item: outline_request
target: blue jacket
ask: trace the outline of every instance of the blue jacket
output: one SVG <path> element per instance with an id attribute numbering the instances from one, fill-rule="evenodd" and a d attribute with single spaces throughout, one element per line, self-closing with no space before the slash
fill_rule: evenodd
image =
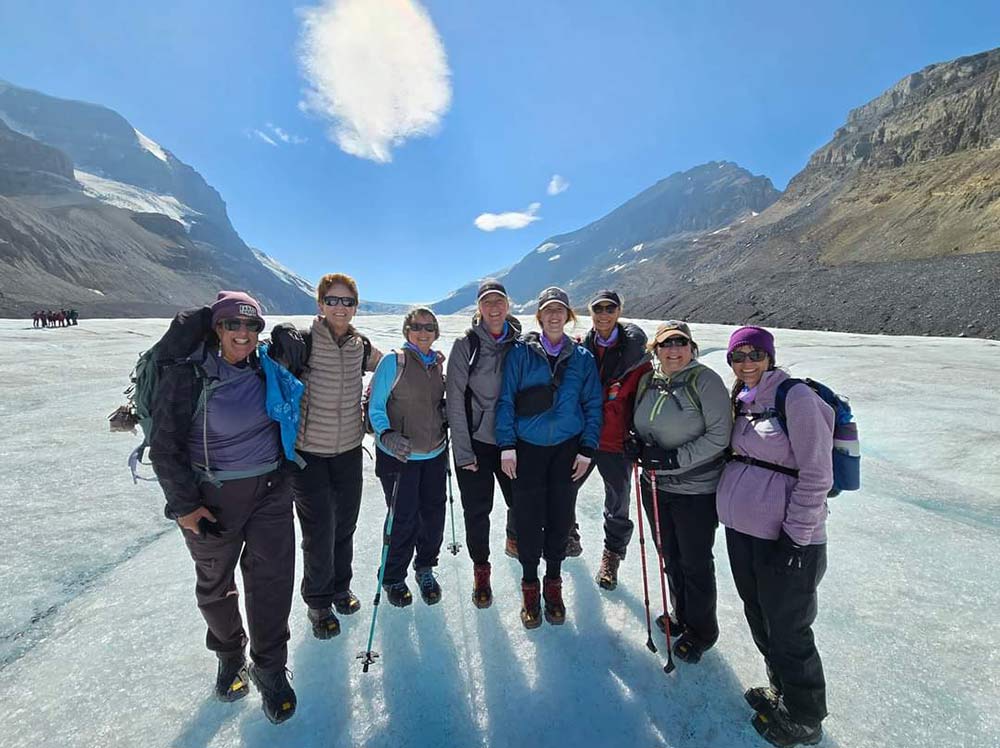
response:
<path id="1" fill-rule="evenodd" d="M 287 459 L 294 461 L 302 467 L 305 463 L 295 450 L 300 414 L 299 404 L 305 390 L 302 382 L 268 355 L 265 345 L 260 344 L 257 351 L 261 366 L 265 376 L 266 390 L 266 409 L 269 417 L 280 425 L 281 438 L 283 450 Z"/>
<path id="2" fill-rule="evenodd" d="M 539 340 L 539 333 L 533 332 L 513 345 L 505 360 L 502 388 L 496 408 L 496 443 L 502 449 L 512 449 L 518 440 L 541 446 L 553 446 L 580 435 L 581 453 L 589 456 L 597 448 L 602 424 L 602 388 L 594 357 L 589 351 L 565 337 L 563 347 L 556 362 L 556 367 L 562 370 L 562 378 L 550 409 L 536 416 L 520 417 L 515 414 L 514 403 L 517 392 L 531 387 L 551 383 L 553 374 L 547 356 Z"/>

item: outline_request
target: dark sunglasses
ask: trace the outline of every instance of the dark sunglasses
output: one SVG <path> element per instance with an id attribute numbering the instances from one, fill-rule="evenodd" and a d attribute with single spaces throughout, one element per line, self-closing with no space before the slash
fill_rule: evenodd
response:
<path id="1" fill-rule="evenodd" d="M 231 318 L 220 321 L 223 329 L 230 332 L 235 332 L 244 329 L 250 332 L 259 333 L 264 329 L 264 322 L 261 320 L 247 320 L 235 318 Z"/>
<path id="2" fill-rule="evenodd" d="M 434 332 L 438 331 L 436 323 L 414 323 L 416 322 L 408 324 L 408 330 L 417 332 L 421 331 Z"/>
<path id="3" fill-rule="evenodd" d="M 758 349 L 754 349 L 748 352 L 734 351 L 730 356 L 731 363 L 741 363 L 748 359 L 754 362 L 761 362 L 767 357 L 767 353 Z"/>
<path id="4" fill-rule="evenodd" d="M 591 307 L 592 312 L 600 314 L 608 314 L 612 313 L 618 309 L 618 305 L 611 303 L 607 303 L 603 304 L 597 304 Z"/>
<path id="5" fill-rule="evenodd" d="M 323 303 L 327 306 L 337 306 L 338 304 L 348 308 L 356 306 L 358 302 L 356 298 L 350 297 L 332 296 L 323 296 Z"/>
<path id="6" fill-rule="evenodd" d="M 665 339 L 657 344 L 657 348 L 667 348 L 674 347 L 679 348 L 688 346 L 690 342 L 689 339 L 679 336 L 673 336 Z"/>

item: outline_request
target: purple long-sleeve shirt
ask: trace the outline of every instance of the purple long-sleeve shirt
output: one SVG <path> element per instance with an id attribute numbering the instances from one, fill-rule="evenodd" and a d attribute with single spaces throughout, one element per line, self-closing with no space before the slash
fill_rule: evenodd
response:
<path id="1" fill-rule="evenodd" d="M 833 410 L 806 385 L 795 385 L 788 391 L 785 406 L 788 436 L 781 428 L 776 416 L 753 421 L 746 416 L 738 416 L 734 423 L 730 445 L 733 452 L 798 470 L 798 478 L 764 468 L 734 461 L 726 465 L 717 489 L 718 518 L 727 527 L 761 539 L 777 539 L 782 528 L 792 540 L 801 545 L 826 543 L 827 494 L 833 484 L 832 457 Z M 742 409 L 751 414 L 760 414 L 774 408 L 777 386 L 790 375 L 780 370 L 766 371 L 756 389 L 754 400 L 743 404 Z"/>

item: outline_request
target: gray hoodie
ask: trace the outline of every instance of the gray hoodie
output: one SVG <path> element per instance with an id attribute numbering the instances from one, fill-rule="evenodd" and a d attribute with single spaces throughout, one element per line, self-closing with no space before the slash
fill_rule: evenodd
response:
<path id="1" fill-rule="evenodd" d="M 472 440 L 488 444 L 496 444 L 494 429 L 496 403 L 499 397 L 505 356 L 521 333 L 520 321 L 508 315 L 506 332 L 499 341 L 495 340 L 480 322 L 471 329 L 480 341 L 477 357 L 470 379 L 469 370 L 470 344 L 466 334 L 455 341 L 447 361 L 446 382 L 446 404 L 454 458 L 458 466 L 470 465 L 476 461 Z M 466 390 L 468 386 L 471 397 L 471 422 L 466 418 Z"/>
<path id="2" fill-rule="evenodd" d="M 703 494 L 714 493 L 724 465 L 723 456 L 729 444 L 732 422 L 730 398 L 722 379 L 716 372 L 694 360 L 679 372 L 667 377 L 658 367 L 640 381 L 640 391 L 645 386 L 641 398 L 637 398 L 634 413 L 634 429 L 643 441 L 667 449 L 677 449 L 679 468 L 671 471 L 657 470 L 659 489 L 682 494 Z"/>

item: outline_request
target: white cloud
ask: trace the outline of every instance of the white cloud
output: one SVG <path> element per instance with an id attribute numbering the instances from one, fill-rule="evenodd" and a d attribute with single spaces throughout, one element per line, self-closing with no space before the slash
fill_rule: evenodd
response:
<path id="1" fill-rule="evenodd" d="M 384 163 L 392 161 L 392 150 L 411 138 L 434 134 L 451 103 L 450 72 L 444 47 L 427 10 L 416 0 L 325 0 L 317 7 L 301 10 L 302 26 L 299 42 L 299 65 L 308 84 L 299 108 L 330 120 L 329 137 L 346 153 Z"/>
<path id="2" fill-rule="evenodd" d="M 554 174 L 551 178 L 547 188 L 548 195 L 553 196 L 560 194 L 569 188 L 570 184 L 565 178 L 558 174 Z"/>
<path id="3" fill-rule="evenodd" d="M 254 129 L 250 131 L 251 135 L 256 137 L 266 143 L 272 146 L 277 147 L 278 143 L 271 137 L 266 133 L 258 129 Z"/>
<path id="4" fill-rule="evenodd" d="M 286 130 L 269 122 L 266 126 L 269 131 L 278 139 L 284 143 L 294 145 L 303 144 L 307 142 L 306 138 L 287 132 Z"/>
<path id="5" fill-rule="evenodd" d="M 530 204 L 526 210 L 521 212 L 489 213 L 480 214 L 474 221 L 476 227 L 484 231 L 491 232 L 499 228 L 510 229 L 521 229 L 540 219 L 537 214 L 541 206 L 538 202 Z"/>

